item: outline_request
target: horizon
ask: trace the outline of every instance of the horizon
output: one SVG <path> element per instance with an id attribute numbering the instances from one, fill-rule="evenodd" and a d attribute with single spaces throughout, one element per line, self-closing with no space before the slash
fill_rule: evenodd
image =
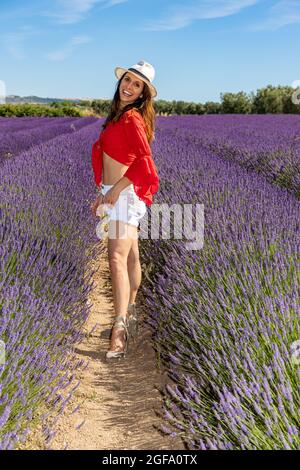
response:
<path id="1" fill-rule="evenodd" d="M 32 93 L 34 94 L 24 95 L 20 95 L 14 94 L 6 95 L 6 98 L 15 97 L 24 98 L 35 97 L 41 99 L 49 99 L 70 100 L 68 101 L 77 100 L 86 101 L 101 100 L 106 100 L 111 98 L 102 98 L 96 97 L 98 98 L 92 97 L 73 97 L 75 98 L 69 97 L 60 97 L 40 96 L 39 95 Z M 164 99 L 155 97 L 154 100 L 155 101 L 163 100 Z M 168 101 L 183 101 L 185 100 L 180 100 L 173 99 L 169 100 L 165 100 Z M 269 84 L 262 88 L 264 88 L 272 84 Z M 197 102 L 193 101 L 196 103 L 200 103 L 201 102 Z M 217 101 L 220 103 L 221 101 L 222 100 Z M 293 86 L 294 86 L 295 89 L 295 83 Z M 287 85 L 282 85 L 285 86 L 289 86 Z"/>
<path id="2" fill-rule="evenodd" d="M 170 0 L 144 0 L 143 5 L 137 0 L 29 0 L 26 5 L 20 0 L 2 0 L 0 8 L 0 45 L 2 60 L 0 79 L 5 83 L 7 95 L 48 97 L 54 96 L 58 99 L 112 99 L 117 81 L 113 71 L 116 66 L 129 67 L 143 59 L 154 65 L 156 73 L 153 83 L 158 91 L 157 100 L 194 102 L 219 101 L 221 93 L 236 93 L 243 91 L 248 94 L 266 86 L 290 86 L 300 78 L 296 55 L 296 45 L 299 39 L 300 3 L 294 0 L 178 0 L 176 4 Z M 93 96 L 93 98 L 65 98 L 67 96 Z"/>

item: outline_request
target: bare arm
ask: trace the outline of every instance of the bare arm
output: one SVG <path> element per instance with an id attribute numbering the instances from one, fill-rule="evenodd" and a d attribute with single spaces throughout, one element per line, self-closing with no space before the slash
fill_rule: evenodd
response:
<path id="1" fill-rule="evenodd" d="M 96 199 L 90 206 L 92 212 L 95 217 L 96 217 L 96 214 L 98 206 L 103 203 L 103 196 L 102 194 L 98 194 Z"/>
<path id="2" fill-rule="evenodd" d="M 133 182 L 127 178 L 123 176 L 118 182 L 114 184 L 112 188 L 111 187 L 105 195 L 104 195 L 102 203 L 105 204 L 110 204 L 114 205 L 117 201 L 119 197 L 121 191 L 131 184 Z"/>
<path id="3" fill-rule="evenodd" d="M 114 189 L 115 189 L 119 192 L 120 192 L 127 187 L 133 182 L 126 177 L 124 175 L 123 178 L 122 176 L 116 184 L 115 182 Z"/>

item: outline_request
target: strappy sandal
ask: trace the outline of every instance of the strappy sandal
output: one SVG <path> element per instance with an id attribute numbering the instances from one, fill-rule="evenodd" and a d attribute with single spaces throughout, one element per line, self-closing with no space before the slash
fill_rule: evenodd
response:
<path id="1" fill-rule="evenodd" d="M 133 339 L 135 341 L 138 335 L 138 316 L 137 312 L 136 305 L 134 302 L 133 304 L 129 304 L 128 307 L 127 311 L 128 313 L 129 333 Z"/>
<path id="2" fill-rule="evenodd" d="M 114 322 L 112 329 L 115 328 L 119 328 L 124 330 L 125 332 L 125 341 L 124 350 L 122 351 L 107 351 L 106 355 L 106 359 L 119 358 L 123 357 L 127 354 L 129 338 L 128 324 L 128 320 L 121 316 L 117 316 Z"/>

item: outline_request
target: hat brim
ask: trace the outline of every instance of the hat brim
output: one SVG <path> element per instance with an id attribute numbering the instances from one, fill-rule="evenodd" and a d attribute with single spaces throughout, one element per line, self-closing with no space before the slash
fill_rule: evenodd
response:
<path id="1" fill-rule="evenodd" d="M 150 89 L 151 95 L 153 98 L 157 96 L 157 91 L 155 87 L 148 81 L 142 77 L 130 70 L 130 72 L 127 68 L 117 67 L 115 69 L 115 75 L 117 79 L 120 79 L 123 74 L 128 71 L 129 72 L 133 74 L 139 79 L 143 81 L 147 84 Z"/>

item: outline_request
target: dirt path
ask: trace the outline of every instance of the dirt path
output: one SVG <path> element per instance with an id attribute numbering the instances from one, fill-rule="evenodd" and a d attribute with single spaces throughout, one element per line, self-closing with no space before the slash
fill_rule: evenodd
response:
<path id="1" fill-rule="evenodd" d="M 163 450 L 186 449 L 180 439 L 163 436 L 158 429 L 162 420 L 159 414 L 162 404 L 161 391 L 170 380 L 166 373 L 158 372 L 156 368 L 155 353 L 151 343 L 151 334 L 147 326 L 141 326 L 139 338 L 135 346 L 132 342 L 127 359 L 115 360 L 110 363 L 106 362 L 105 354 L 109 346 L 108 336 L 114 315 L 107 255 L 107 250 L 92 262 L 97 269 L 94 280 L 94 288 L 90 295 L 91 312 L 84 329 L 89 332 L 94 328 L 93 332 L 85 338 L 83 342 L 75 347 L 75 352 L 79 359 L 89 359 L 89 364 L 85 370 L 77 373 L 80 384 L 56 425 L 56 434 L 51 441 L 50 449 L 131 450 L 135 449 L 150 450 Z M 79 405 L 79 410 L 72 414 L 72 411 Z M 139 313 L 143 316 L 141 307 Z"/>

